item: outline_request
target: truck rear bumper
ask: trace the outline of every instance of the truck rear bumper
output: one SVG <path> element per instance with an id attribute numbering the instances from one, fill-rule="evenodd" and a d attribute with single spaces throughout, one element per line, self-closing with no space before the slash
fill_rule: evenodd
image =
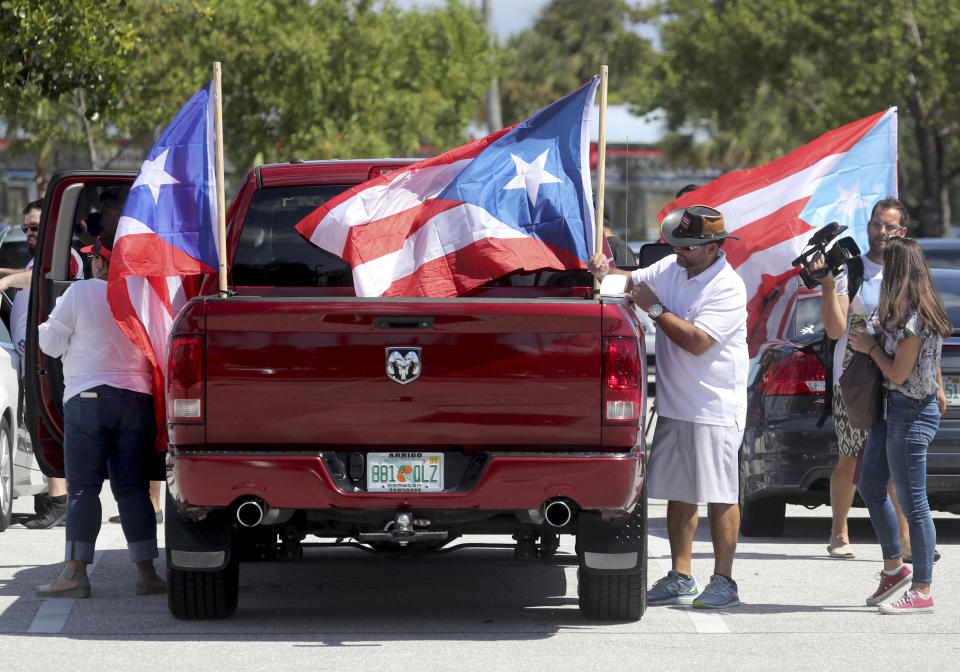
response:
<path id="1" fill-rule="evenodd" d="M 218 454 L 199 454 L 171 449 L 167 459 L 167 479 L 170 492 L 179 510 L 194 508 L 226 508 L 242 497 L 257 496 L 273 508 L 318 510 L 411 507 L 422 509 L 516 510 L 537 509 L 550 498 L 565 497 L 587 510 L 630 511 L 638 499 L 644 478 L 644 458 L 642 453 L 597 456 L 551 455 L 492 455 L 475 488 L 466 492 L 444 493 L 388 493 L 346 492 L 336 487 L 321 457 L 308 455 Z"/>

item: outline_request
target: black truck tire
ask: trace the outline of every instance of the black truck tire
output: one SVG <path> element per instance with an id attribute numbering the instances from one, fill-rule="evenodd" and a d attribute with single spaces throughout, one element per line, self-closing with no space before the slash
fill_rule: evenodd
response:
<path id="1" fill-rule="evenodd" d="M 613 534 L 600 546 L 596 545 L 603 535 L 581 540 L 578 530 L 578 585 L 579 607 L 584 617 L 591 620 L 632 621 L 640 619 L 646 611 L 647 565 L 647 514 L 645 492 L 624 525 L 618 526 Z M 602 550 L 609 552 L 635 551 L 638 555 L 635 567 L 622 570 L 597 570 L 586 565 L 583 550 Z M 586 522 L 580 519 L 578 526 Z"/>
<path id="2" fill-rule="evenodd" d="M 232 561 L 224 568 L 214 571 L 189 571 L 167 568 L 168 594 L 168 607 L 173 616 L 180 619 L 206 620 L 228 618 L 235 612 L 238 602 L 239 580 L 239 567 L 237 561 Z"/>
<path id="3" fill-rule="evenodd" d="M 641 618 L 646 608 L 646 572 L 642 570 L 615 574 L 597 574 L 581 568 L 578 572 L 578 590 L 580 611 L 587 619 L 595 620 L 635 621 Z"/>
<path id="4" fill-rule="evenodd" d="M 193 523 L 181 518 L 168 487 L 166 495 L 165 535 L 167 559 L 167 585 L 168 607 L 173 616 L 180 619 L 220 619 L 229 617 L 236 611 L 239 589 L 239 562 L 231 547 L 232 532 L 229 521 L 223 512 L 214 512 L 202 523 Z M 181 551 L 215 554 L 222 558 L 222 564 L 209 568 L 198 569 L 177 566 L 176 554 Z"/>

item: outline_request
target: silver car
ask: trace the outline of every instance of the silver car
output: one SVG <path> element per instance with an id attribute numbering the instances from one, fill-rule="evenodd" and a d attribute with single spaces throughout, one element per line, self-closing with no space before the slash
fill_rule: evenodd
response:
<path id="1" fill-rule="evenodd" d="M 46 492 L 46 481 L 33 454 L 30 438 L 21 421 L 20 408 L 19 354 L 13 343 L 7 326 L 13 291 L 0 297 L 0 313 L 4 318 L 0 323 L 0 533 L 11 524 L 14 499 Z M 12 268 L 22 267 L 25 263 L 22 257 L 26 246 L 25 237 L 17 226 L 0 233 L 0 259 L 10 261 Z M 21 241 L 24 250 L 15 249 Z"/>

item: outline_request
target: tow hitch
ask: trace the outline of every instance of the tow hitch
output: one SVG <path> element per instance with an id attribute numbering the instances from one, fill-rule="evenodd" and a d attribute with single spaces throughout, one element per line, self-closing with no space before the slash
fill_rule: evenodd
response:
<path id="1" fill-rule="evenodd" d="M 448 538 L 448 531 L 429 531 L 431 521 L 425 519 L 413 518 L 412 513 L 396 513 L 394 518 L 385 525 L 382 532 L 364 532 L 357 535 L 357 540 L 363 543 L 380 542 L 396 543 L 400 546 L 406 546 L 411 543 L 431 541 L 442 541 Z"/>

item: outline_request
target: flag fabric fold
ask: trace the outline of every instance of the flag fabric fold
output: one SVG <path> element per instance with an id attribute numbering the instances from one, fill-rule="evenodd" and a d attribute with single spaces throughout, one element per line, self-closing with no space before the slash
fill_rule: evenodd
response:
<path id="1" fill-rule="evenodd" d="M 897 195 L 897 110 L 890 109 L 833 130 L 777 160 L 755 168 L 728 173 L 674 200 L 658 214 L 659 220 L 675 208 L 698 204 L 709 205 L 723 214 L 727 231 L 738 237 L 740 241 L 728 240 L 724 246 L 728 261 L 744 280 L 748 297 L 748 331 L 752 357 L 758 344 L 775 335 L 789 315 L 797 293 L 777 291 L 799 270 L 791 265 L 816 230 L 834 221 L 849 228 L 842 235 L 851 235 L 864 253 L 868 248 L 867 225 L 873 205 L 882 198 Z M 770 300 L 776 301 L 765 324 L 757 323 L 765 305 Z"/>
<path id="2" fill-rule="evenodd" d="M 594 212 L 589 164 L 589 143 L 592 108 L 598 80 L 594 79 L 521 123 L 435 157 L 389 172 L 348 190 L 304 218 L 295 228 L 311 242 L 351 264 L 357 296 L 457 296 L 514 270 L 584 269 L 595 244 Z"/>
<path id="3" fill-rule="evenodd" d="M 215 273 L 218 266 L 216 185 L 214 151 L 214 95 L 212 82 L 192 97 L 163 132 L 143 163 L 126 200 L 113 244 L 108 285 L 108 298 L 115 318 L 122 331 L 144 352 L 153 367 L 154 395 L 158 427 L 158 451 L 166 448 L 164 396 L 167 351 L 173 320 L 183 305 L 197 294 L 204 275 Z"/>

